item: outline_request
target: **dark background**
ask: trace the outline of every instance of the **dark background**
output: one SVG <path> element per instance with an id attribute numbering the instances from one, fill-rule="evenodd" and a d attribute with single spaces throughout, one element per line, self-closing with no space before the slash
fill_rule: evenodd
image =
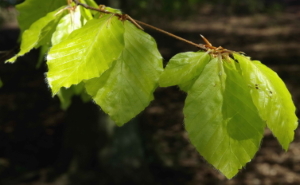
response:
<path id="1" fill-rule="evenodd" d="M 0 53 L 0 77 L 4 84 L 0 91 L 0 185 L 62 185 L 69 184 L 87 185 L 110 184 L 114 185 L 129 184 L 155 184 L 174 185 L 178 184 L 247 185 L 300 185 L 300 131 L 296 130 L 295 140 L 291 145 L 288 152 L 284 152 L 269 130 L 266 130 L 261 148 L 253 160 L 232 180 L 228 180 L 204 160 L 189 142 L 187 134 L 184 130 L 182 110 L 186 95 L 176 87 L 158 88 L 155 93 L 155 99 L 145 111 L 123 127 L 115 127 L 98 106 L 93 103 L 82 103 L 79 97 L 74 97 L 71 107 L 67 111 L 62 110 L 57 96 L 53 98 L 45 80 L 46 65 L 36 69 L 36 62 L 40 53 L 35 50 L 21 58 L 14 64 L 4 64 L 4 60 L 18 51 L 17 43 L 19 31 L 15 22 L 16 13 L 12 4 L 20 1 L 0 0 L 0 23 L 0 51 L 9 51 Z M 300 97 L 300 43 L 300 0 L 245 0 L 241 1 L 231 0 L 124 0 L 118 1 L 98 1 L 98 3 L 118 7 L 135 18 L 159 27 L 197 43 L 203 43 L 198 34 L 204 35 L 214 46 L 222 46 L 228 49 L 245 52 L 254 59 L 259 60 L 276 71 L 285 82 L 292 94 L 299 117 Z M 187 51 L 197 51 L 194 47 L 146 28 L 146 31 L 154 37 L 166 62 L 177 53 Z"/>

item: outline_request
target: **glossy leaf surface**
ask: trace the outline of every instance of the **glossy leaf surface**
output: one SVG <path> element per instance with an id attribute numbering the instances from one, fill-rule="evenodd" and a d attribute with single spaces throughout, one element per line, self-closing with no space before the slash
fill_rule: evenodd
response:
<path id="1" fill-rule="evenodd" d="M 116 60 L 114 62 L 110 69 L 105 72 L 101 77 L 92 79 L 88 81 L 86 87 L 87 91 L 93 98 L 96 103 L 120 126 L 127 122 L 141 112 L 147 106 L 153 98 L 153 93 L 157 85 L 159 76 L 162 71 L 162 58 L 159 52 L 158 52 L 155 40 L 149 35 L 135 27 L 132 23 L 127 21 L 124 23 L 125 31 L 124 37 L 125 41 L 125 47 L 120 57 Z"/>
<path id="2" fill-rule="evenodd" d="M 37 0 L 27 0 L 22 3 L 16 6 L 17 9 L 19 13 L 18 19 L 20 30 L 21 28 L 21 33 L 22 33 L 27 29 L 35 22 L 39 19 L 47 15 L 48 13 L 53 11 L 64 5 L 68 5 L 66 0 L 49 0 L 45 1 Z"/>
<path id="3" fill-rule="evenodd" d="M 26 30 L 22 35 L 22 39 L 20 51 L 17 55 L 6 61 L 7 62 L 15 62 L 16 58 L 23 55 L 27 53 L 34 48 L 36 48 L 43 45 L 47 45 L 47 44 L 50 40 L 52 35 L 55 30 L 56 26 L 56 24 L 62 15 L 63 14 L 57 14 L 57 12 L 61 10 L 61 8 L 59 9 L 49 13 L 44 17 L 41 18 L 32 24 L 29 29 Z"/>
<path id="4" fill-rule="evenodd" d="M 195 83 L 189 91 L 185 104 L 184 110 L 186 130 L 188 131 L 189 137 L 199 152 L 207 161 L 224 174 L 227 178 L 231 178 L 248 162 L 252 159 L 259 148 L 265 125 L 258 114 L 256 108 L 252 102 L 250 94 L 247 86 L 241 78 L 241 76 L 231 65 L 224 62 L 224 66 L 220 68 L 220 61 L 216 58 L 208 63 Z"/>
<path id="5" fill-rule="evenodd" d="M 266 121 L 267 125 L 272 132 L 277 138 L 280 143 L 285 150 L 287 150 L 290 143 L 294 138 L 294 131 L 296 128 L 298 119 L 295 114 L 295 108 L 290 94 L 284 83 L 276 73 L 258 61 L 250 61 L 250 59 L 244 56 L 235 53 L 234 58 L 239 62 L 242 73 L 245 80 L 250 90 L 253 101 L 257 108 L 262 119 Z"/>
<path id="6" fill-rule="evenodd" d="M 124 31 L 123 23 L 116 18 L 110 15 L 106 15 L 99 19 L 94 19 L 89 21 L 81 28 L 74 31 L 67 39 L 52 47 L 47 56 L 49 72 L 47 74 L 48 82 L 52 90 L 53 94 L 57 93 L 62 86 L 67 88 L 84 80 L 87 80 L 96 77 L 98 77 L 111 66 L 111 64 L 114 60 L 118 59 L 124 47 L 123 35 Z"/>

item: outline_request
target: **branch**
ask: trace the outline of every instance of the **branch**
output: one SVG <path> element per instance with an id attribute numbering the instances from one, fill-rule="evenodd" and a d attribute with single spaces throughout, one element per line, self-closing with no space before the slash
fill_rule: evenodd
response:
<path id="1" fill-rule="evenodd" d="M 137 26 L 138 28 L 143 30 L 140 26 L 135 23 L 137 23 L 152 29 L 162 33 L 179 40 L 194 46 L 198 48 L 203 50 L 207 50 L 206 46 L 202 44 L 197 44 L 191 41 L 187 40 L 183 38 L 168 32 L 156 27 L 134 19 L 129 16 L 128 17 L 131 18 L 126 20 L 128 20 Z M 123 19 L 124 18 L 124 15 L 116 13 L 113 13 L 108 11 L 104 9 L 96 8 L 90 6 L 86 4 L 80 3 L 79 0 L 73 0 L 73 1 L 76 5 L 84 7 L 84 8 L 96 11 L 107 14 L 111 14 L 120 18 L 121 19 Z M 126 18 L 127 16 L 125 15 L 125 16 Z"/>

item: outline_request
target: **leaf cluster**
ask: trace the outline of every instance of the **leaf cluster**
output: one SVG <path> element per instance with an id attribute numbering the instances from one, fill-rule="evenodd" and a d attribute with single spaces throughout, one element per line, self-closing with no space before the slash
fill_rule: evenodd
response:
<path id="1" fill-rule="evenodd" d="M 93 0 L 82 0 L 86 7 L 80 6 L 71 1 L 57 0 L 42 3 L 38 0 L 28 0 L 16 7 L 20 13 L 19 20 L 22 35 L 20 52 L 6 62 L 12 63 L 32 49 L 42 47 L 42 53 L 46 54 L 48 70 L 46 78 L 53 95 L 58 95 L 62 103 L 62 108 L 67 108 L 70 104 L 72 95 L 79 95 L 87 102 L 90 98 L 120 126 L 126 123 L 146 108 L 153 99 L 153 93 L 157 87 L 179 86 L 187 95 L 183 112 L 185 116 L 185 126 L 191 141 L 204 158 L 227 177 L 231 178 L 248 162 L 252 159 L 259 148 L 266 125 L 273 133 L 286 151 L 294 136 L 294 131 L 297 126 L 297 118 L 295 114 L 295 108 L 288 90 L 276 73 L 258 61 L 252 61 L 244 55 L 221 48 L 215 48 L 207 41 L 203 51 L 180 53 L 174 56 L 163 70 L 162 57 L 153 38 L 121 15 L 119 10 L 97 5 Z M 100 11 L 92 11 L 93 8 Z"/>

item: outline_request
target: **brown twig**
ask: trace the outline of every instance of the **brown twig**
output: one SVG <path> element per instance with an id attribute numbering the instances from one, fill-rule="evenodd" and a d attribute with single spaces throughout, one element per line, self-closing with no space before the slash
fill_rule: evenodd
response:
<path id="1" fill-rule="evenodd" d="M 173 34 L 161 29 L 151 25 L 145 23 L 141 21 L 136 20 L 132 18 L 128 15 L 127 17 L 129 21 L 136 25 L 139 29 L 143 30 L 143 28 L 139 25 L 142 25 L 157 31 L 184 42 L 194 46 L 198 48 L 203 50 L 207 50 L 207 48 L 202 44 L 197 44 L 191 41 L 187 40 L 183 38 Z M 122 14 L 114 13 L 108 11 L 104 9 L 96 8 L 95 8 L 83 3 L 80 3 L 79 0 L 73 0 L 73 2 L 77 5 L 84 7 L 84 8 L 100 12 L 107 14 L 111 14 L 118 17 L 122 19 L 124 17 Z"/>
<path id="2" fill-rule="evenodd" d="M 141 21 L 136 20 L 134 21 L 142 25 L 150 28 L 157 31 L 165 34 L 169 36 L 177 39 L 192 45 L 198 48 L 205 50 L 207 50 L 207 49 L 204 45 L 200 44 L 197 44 L 191 41 L 190 41 L 178 36 L 166 31 L 161 29 L 145 23 Z"/>

